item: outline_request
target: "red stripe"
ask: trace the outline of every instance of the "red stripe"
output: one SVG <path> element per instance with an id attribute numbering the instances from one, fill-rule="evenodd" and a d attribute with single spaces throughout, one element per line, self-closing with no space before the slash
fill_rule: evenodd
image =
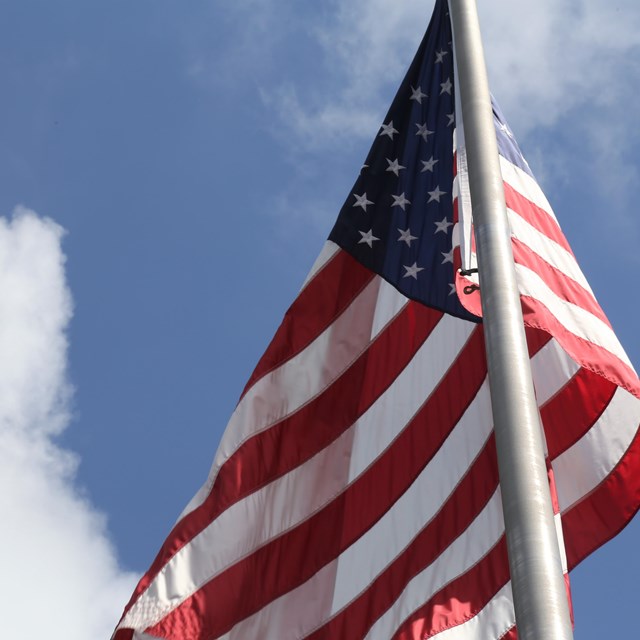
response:
<path id="1" fill-rule="evenodd" d="M 242 395 L 261 378 L 303 350 L 327 328 L 333 323 L 375 276 L 373 272 L 365 268 L 345 251 L 339 250 L 320 270 L 300 293 L 286 313 L 281 324 L 267 349 L 257 365 L 244 390 Z"/>
<path id="2" fill-rule="evenodd" d="M 450 583 L 409 617 L 393 636 L 393 640 L 423 640 L 467 621 L 476 616 L 510 579 L 506 541 L 504 534 L 500 540 L 486 556 L 469 571 Z"/>
<path id="3" fill-rule="evenodd" d="M 545 457 L 545 462 L 547 470 L 547 476 L 549 484 L 552 506 L 553 511 L 554 515 L 560 514 L 560 509 L 559 502 L 557 494 L 557 488 L 556 484 L 554 471 L 550 460 L 548 456 Z"/>
<path id="4" fill-rule="evenodd" d="M 600 417 L 613 397 L 617 388 L 614 383 L 582 367 L 558 393 L 541 407 L 540 413 L 545 432 L 550 459 L 554 459 L 584 436 Z"/>
<path id="5" fill-rule="evenodd" d="M 562 518 L 569 571 L 586 557 L 620 532 L 631 520 L 640 508 L 640 440 L 640 429 L 630 446 L 613 471 L 594 491 L 564 514 Z"/>
<path id="6" fill-rule="evenodd" d="M 634 395 L 640 398 L 640 382 L 634 371 L 624 362 L 615 355 L 601 347 L 568 331 L 564 326 L 546 307 L 543 303 L 536 299 L 528 296 L 521 296 L 525 322 L 530 326 L 536 327 L 549 332 L 578 364 L 597 373 L 614 382 Z"/>
<path id="7" fill-rule="evenodd" d="M 567 302 L 574 304 L 589 312 L 610 327 L 611 326 L 606 316 L 592 294 L 575 281 L 558 269 L 547 262 L 529 247 L 518 239 L 512 238 L 513 253 L 515 262 L 528 268 L 539 276 L 556 295 Z"/>
<path id="8" fill-rule="evenodd" d="M 537 354 L 552 338 L 548 332 L 533 327 L 525 326 L 525 332 L 529 355 L 530 358 Z"/>
<path id="9" fill-rule="evenodd" d="M 569 608 L 569 612 L 572 628 L 575 627 L 575 620 L 573 603 L 572 596 L 570 576 L 568 572 L 564 574 L 565 589 L 567 596 L 568 604 Z"/>
<path id="10" fill-rule="evenodd" d="M 169 638 L 182 639 L 184 624 L 189 628 L 202 625 L 202 638 L 217 637 L 279 596 L 297 587 L 334 559 L 379 520 L 390 507 L 407 489 L 437 451 L 476 394 L 486 375 L 482 330 L 478 327 L 457 359 L 418 414 L 382 456 L 344 492 L 318 513 L 291 531 L 267 544 L 208 583 L 150 631 Z M 259 585 L 254 579 L 260 575 Z M 215 603 L 215 610 L 211 610 L 211 603 Z"/>
<path id="11" fill-rule="evenodd" d="M 501 637 L 500 640 L 518 640 L 518 635 L 516 627 L 514 626 Z"/>
<path id="12" fill-rule="evenodd" d="M 336 638 L 361 638 L 365 636 L 375 621 L 393 605 L 411 579 L 435 561 L 457 537 L 463 533 L 486 504 L 496 490 L 498 481 L 495 442 L 492 436 L 474 463 L 439 512 L 387 569 L 374 580 L 369 588 L 329 622 L 308 636 L 306 640 L 332 640 Z"/>
<path id="13" fill-rule="evenodd" d="M 440 320 L 443 314 L 411 301 L 342 376 L 321 395 L 284 420 L 246 441 L 222 466 L 216 479 L 215 486 L 203 503 L 178 522 L 168 537 L 149 570 L 140 581 L 125 612 L 170 559 L 175 554 L 231 505 L 303 463 L 329 444 L 354 423 L 389 386 L 406 366 Z"/>
<path id="14" fill-rule="evenodd" d="M 538 231 L 561 246 L 573 256 L 573 253 L 570 246 L 558 224 L 551 215 L 531 201 L 506 182 L 504 182 L 505 199 L 507 207 L 520 216 Z"/>
<path id="15" fill-rule="evenodd" d="M 112 637 L 111 640 L 133 640 L 133 629 L 118 629 Z"/>

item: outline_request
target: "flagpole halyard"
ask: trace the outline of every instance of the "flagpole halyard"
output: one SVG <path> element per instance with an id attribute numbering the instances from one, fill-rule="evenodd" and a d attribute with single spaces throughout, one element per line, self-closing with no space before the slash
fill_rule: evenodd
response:
<path id="1" fill-rule="evenodd" d="M 518 634 L 521 640 L 571 640 L 573 635 L 549 488 L 540 420 L 533 385 L 512 251 L 496 137 L 475 0 L 449 0 L 467 152 L 469 180 L 473 210 L 489 376 L 507 543 Z"/>

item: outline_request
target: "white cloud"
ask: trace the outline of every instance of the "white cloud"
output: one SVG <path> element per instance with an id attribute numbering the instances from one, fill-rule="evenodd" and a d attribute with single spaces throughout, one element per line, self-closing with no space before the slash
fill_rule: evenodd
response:
<path id="1" fill-rule="evenodd" d="M 69 423 L 72 391 L 67 375 L 67 341 L 65 332 L 72 314 L 72 301 L 65 281 L 64 256 L 61 249 L 62 229 L 55 223 L 23 208 L 18 208 L 11 219 L 0 218 L 0 487 L 0 511 L 3 515 L 0 531 L 0 563 L 3 577 L 0 581 L 0 598 L 6 605 L 3 609 L 3 635 L 8 638 L 47 638 L 51 640 L 83 640 L 109 637 L 134 585 L 135 577 L 120 568 L 107 534 L 105 521 L 75 484 L 77 458 L 57 444 L 55 439 Z"/>
<path id="2" fill-rule="evenodd" d="M 640 79 L 637 56 L 640 45 L 640 33 L 631 26 L 640 22 L 640 4 L 626 0 L 616 3 L 618 10 L 609 3 L 592 0 L 576 3 L 569 0 L 543 0 L 531 3 L 520 1 L 483 3 L 480 8 L 484 39 L 494 91 L 511 119 L 525 133 L 540 125 L 553 125 L 565 114 L 580 106 L 614 108 L 630 83 L 637 83 Z M 607 125 L 606 119 L 599 130 L 606 133 Z M 527 24 L 526 30 L 516 27 Z"/>
<path id="3" fill-rule="evenodd" d="M 640 171 L 637 150 L 640 137 L 634 107 L 640 82 L 640 4 L 635 0 L 616 0 L 615 4 L 594 0 L 543 0 L 533 3 L 526 0 L 488 0 L 478 2 L 491 86 L 536 175 L 554 201 L 553 191 L 582 185 L 596 211 L 607 211 L 606 242 L 615 249 L 623 229 L 622 256 L 628 262 L 640 238 L 640 218 L 628 215 L 635 205 L 632 196 Z M 359 155 L 375 134 L 428 23 L 434 2 L 422 0 L 332 0 L 312 5 L 284 0 L 240 0 L 231 4 L 215 5 L 214 19 L 224 21 L 226 38 L 213 55 L 198 37 L 194 46 L 201 54 L 194 75 L 224 91 L 231 91 L 243 105 L 252 105 L 257 90 L 265 111 L 251 112 L 284 148 L 294 167 L 291 182 L 305 181 L 305 165 L 313 161 L 316 167 L 334 167 L 338 148 L 342 157 L 357 149 Z M 585 221 L 587 233 L 600 236 L 601 221 L 594 216 Z M 285 179 L 281 188 L 292 197 L 294 190 Z M 330 171 L 323 170 L 323 180 L 331 179 Z M 312 192 L 315 178 L 306 182 Z M 563 221 L 575 213 L 561 214 Z"/>
<path id="4" fill-rule="evenodd" d="M 534 3 L 523 0 L 492 0 L 478 3 L 492 91 L 496 96 L 536 174 L 556 187 L 572 182 L 585 185 L 599 209 L 607 209 L 608 231 L 607 242 L 615 246 L 623 229 L 627 249 L 640 242 L 640 222 L 629 214 L 633 204 L 632 196 L 640 170 L 636 151 L 640 137 L 633 107 L 640 84 L 640 31 L 633 26 L 640 23 L 640 4 L 635 0 L 604 3 L 599 0 L 544 0 Z M 299 158 L 305 153 L 327 153 L 372 139 L 424 31 L 433 5 L 422 0 L 353 0 L 348 3 L 334 1 L 314 18 L 306 36 L 314 41 L 320 55 L 308 65 L 309 73 L 262 86 L 263 102 L 277 115 L 271 128 L 275 137 Z M 269 14 L 280 15 L 274 4 L 264 0 L 258 23 L 263 24 Z M 588 222 L 592 234 L 597 233 L 602 221 L 592 217 Z M 271 33 L 271 44 L 277 49 L 281 42 Z M 271 28 L 283 38 L 276 23 Z M 623 256 L 632 254 L 623 248 Z"/>
<path id="5" fill-rule="evenodd" d="M 428 18 L 421 0 L 408 0 L 400 5 L 384 0 L 356 0 L 348 3 L 333 2 L 323 23 L 316 24 L 309 34 L 320 45 L 323 56 L 312 69 L 313 82 L 299 88 L 290 83 L 262 93 L 272 94 L 269 103 L 276 106 L 283 124 L 309 148 L 330 148 L 339 140 L 354 138 L 369 139 L 377 128 L 389 102 L 388 90 L 394 91 L 408 65 L 426 26 Z"/>
<path id="6" fill-rule="evenodd" d="M 638 140 L 632 135 L 635 113 L 626 107 L 640 83 L 640 32 L 632 26 L 640 22 L 640 5 L 634 0 L 621 0 L 614 5 L 593 0 L 576 3 L 571 0 L 543 0 L 533 3 L 522 0 L 495 0 L 479 4 L 487 59 L 493 90 L 521 141 L 538 130 L 553 127 L 582 108 L 598 115 L 599 125 L 585 132 L 593 146 L 608 147 L 617 141 L 620 122 L 629 123 L 626 145 Z M 426 26 L 431 6 L 420 0 L 410 0 L 400 3 L 383 0 L 354 0 L 348 3 L 333 2 L 323 21 L 308 33 L 321 47 L 322 57 L 313 68 L 313 84 L 288 82 L 263 90 L 268 104 L 278 112 L 282 125 L 278 130 L 294 144 L 313 149 L 323 146 L 329 149 L 337 140 L 351 137 L 370 138 L 389 103 L 389 87 L 395 88 L 403 74 Z M 270 3 L 263 3 L 259 25 L 265 22 Z"/>
<path id="7" fill-rule="evenodd" d="M 640 22 L 640 5 L 634 0 L 621 0 L 614 5 L 593 0 L 576 3 L 571 0 L 543 0 L 533 3 L 522 0 L 495 0 L 479 4 L 484 41 L 493 90 L 508 116 L 522 135 L 536 127 L 553 125 L 571 109 L 584 105 L 614 108 L 630 84 L 640 81 L 640 32 L 632 26 Z M 337 136 L 352 135 L 372 136 L 363 127 L 345 128 L 363 108 L 366 117 L 379 103 L 381 90 L 390 83 L 397 86 L 426 27 L 432 5 L 420 0 L 410 0 L 400 3 L 383 0 L 354 0 L 348 3 L 333 2 L 327 18 L 310 32 L 321 46 L 323 53 L 320 69 L 314 67 L 314 80 L 334 83 L 332 91 L 303 91 L 288 85 L 274 91 L 283 121 L 303 138 L 314 144 L 322 137 L 330 141 Z M 309 137 L 309 121 L 315 121 L 317 137 Z M 264 2 L 261 15 L 268 15 L 269 2 Z M 606 123 L 599 129 L 606 135 Z"/>

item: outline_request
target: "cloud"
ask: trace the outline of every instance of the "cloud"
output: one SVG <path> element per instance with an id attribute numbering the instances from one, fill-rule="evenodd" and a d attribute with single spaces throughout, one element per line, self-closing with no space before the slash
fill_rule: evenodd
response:
<path id="1" fill-rule="evenodd" d="M 205 38 L 194 38 L 194 51 L 198 51 L 196 81 L 213 83 L 219 96 L 232 94 L 284 149 L 283 156 L 292 159 L 291 179 L 281 184 L 287 198 L 293 199 L 298 189 L 290 184 L 306 185 L 316 200 L 326 200 L 325 195 L 314 190 L 322 166 L 322 182 L 334 180 L 333 166 L 348 157 L 344 170 L 350 172 L 377 130 L 428 23 L 433 4 L 424 0 L 352 0 L 348 3 L 332 0 L 313 5 L 284 0 L 240 0 L 215 7 L 211 18 L 225 23 L 224 36 L 217 40 L 215 53 L 202 44 Z M 633 0 L 604 3 L 599 0 L 543 0 L 533 3 L 522 0 L 490 0 L 478 3 L 491 86 L 536 175 L 551 198 L 569 185 L 580 185 L 595 211 L 607 211 L 606 244 L 622 250 L 623 260 L 630 262 L 640 238 L 640 218 L 628 215 L 635 205 L 631 197 L 640 172 L 636 150 L 640 139 L 633 108 L 640 81 L 640 4 Z M 600 223 L 593 215 L 581 224 L 595 238 Z M 316 176 L 311 178 L 305 173 L 314 162 Z M 257 93 L 263 109 L 253 105 Z M 621 228 L 625 247 L 618 247 Z"/>
<path id="2" fill-rule="evenodd" d="M 348 3 L 331 2 L 322 20 L 313 24 L 306 35 L 317 43 L 321 54 L 306 80 L 263 89 L 262 94 L 268 104 L 276 109 L 287 130 L 282 135 L 295 136 L 310 150 L 333 148 L 337 140 L 369 139 L 376 130 L 392 96 L 414 53 L 428 20 L 423 1 L 410 0 L 400 5 L 383 0 L 356 0 Z"/>
<path id="3" fill-rule="evenodd" d="M 571 110 L 584 105 L 614 108 L 629 85 L 640 81 L 640 32 L 632 26 L 640 21 L 640 6 L 633 0 L 621 0 L 613 5 L 593 0 L 576 3 L 571 0 L 542 0 L 538 3 L 495 1 L 480 3 L 480 16 L 493 91 L 520 134 L 526 134 L 536 127 L 552 125 Z M 303 82 L 275 87 L 271 104 L 279 106 L 282 121 L 302 138 L 314 143 L 323 138 L 329 142 L 337 135 L 372 136 L 364 127 L 345 128 L 355 113 L 368 113 L 380 100 L 381 94 L 390 84 L 395 87 L 406 68 L 425 29 L 431 9 L 423 0 L 409 0 L 399 3 L 382 0 L 354 0 L 349 3 L 332 2 L 322 22 L 308 32 L 321 47 L 322 57 L 314 71 L 312 85 L 333 84 L 332 91 L 312 90 Z M 309 137 L 309 121 L 315 121 L 317 137 Z M 269 2 L 264 2 L 260 16 L 268 15 Z M 525 23 L 526 29 L 517 28 Z"/>
<path id="4" fill-rule="evenodd" d="M 62 229 L 56 223 L 19 207 L 11 219 L 0 218 L 0 487 L 0 511 L 4 516 L 0 529 L 0 560 L 3 578 L 0 582 L 0 599 L 4 602 L 3 635 L 9 638 L 39 638 L 77 640 L 109 637 L 134 585 L 135 577 L 120 568 L 107 533 L 105 520 L 75 483 L 78 457 L 56 444 L 56 437 L 69 425 L 73 389 L 68 381 L 66 330 L 72 315 L 72 301 L 65 279 L 65 258 L 61 249 Z"/>
<path id="5" fill-rule="evenodd" d="M 629 1 L 616 2 L 616 7 L 593 0 L 576 3 L 569 0 L 541 0 L 536 3 L 516 2 L 484 3 L 481 8 L 481 17 L 488 62 L 495 92 L 511 118 L 523 134 L 540 125 L 551 126 L 571 110 L 585 106 L 593 108 L 615 108 L 630 82 L 637 84 L 640 79 L 640 68 L 636 57 L 640 49 L 640 33 L 631 27 L 640 20 L 640 5 Z M 515 28 L 520 24 L 527 24 L 527 29 Z M 599 130 L 606 131 L 606 120 Z"/>
<path id="6" fill-rule="evenodd" d="M 603 3 L 598 0 L 541 0 L 537 2 L 495 0 L 478 4 L 492 89 L 543 187 L 557 189 L 569 183 L 582 184 L 598 210 L 608 211 L 608 242 L 613 248 L 619 241 L 619 230 L 624 229 L 624 245 L 629 249 L 640 241 L 640 221 L 628 215 L 633 205 L 632 196 L 640 171 L 636 151 L 640 137 L 633 108 L 640 83 L 640 31 L 633 27 L 640 22 L 640 4 L 633 0 Z M 274 77 L 260 87 L 263 103 L 274 115 L 270 128 L 276 139 L 301 159 L 305 153 L 320 159 L 338 147 L 345 150 L 371 140 L 410 61 L 427 23 L 433 4 L 422 1 L 354 0 L 348 3 L 332 1 L 325 10 L 314 12 L 304 35 L 317 46 L 318 56 L 308 63 L 307 71 L 281 81 Z M 267 24 L 269 14 L 277 14 L 275 3 L 264 0 L 255 24 Z M 282 43 L 284 27 L 271 23 L 269 43 L 275 52 Z M 600 233 L 601 220 L 589 218 L 590 234 Z M 623 249 L 625 256 L 636 255 Z M 297 10 L 287 6 L 289 14 Z"/>

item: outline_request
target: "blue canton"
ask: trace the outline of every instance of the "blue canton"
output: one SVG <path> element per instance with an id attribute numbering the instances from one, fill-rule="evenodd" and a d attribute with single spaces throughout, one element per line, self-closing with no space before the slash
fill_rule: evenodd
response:
<path id="1" fill-rule="evenodd" d="M 499 154 L 521 169 L 532 177 L 534 177 L 528 164 L 524 157 L 512 132 L 508 125 L 500 108 L 496 100 L 492 97 L 492 103 L 494 122 L 499 152 Z"/>
<path id="2" fill-rule="evenodd" d="M 474 321 L 481 321 L 462 307 L 455 292 L 452 241 L 453 217 L 453 135 L 455 124 L 454 70 L 451 29 L 446 0 L 438 0 L 426 35 L 393 102 L 350 195 L 342 208 L 337 221 L 329 237 L 361 263 L 381 276 L 408 297 L 455 316 Z"/>

